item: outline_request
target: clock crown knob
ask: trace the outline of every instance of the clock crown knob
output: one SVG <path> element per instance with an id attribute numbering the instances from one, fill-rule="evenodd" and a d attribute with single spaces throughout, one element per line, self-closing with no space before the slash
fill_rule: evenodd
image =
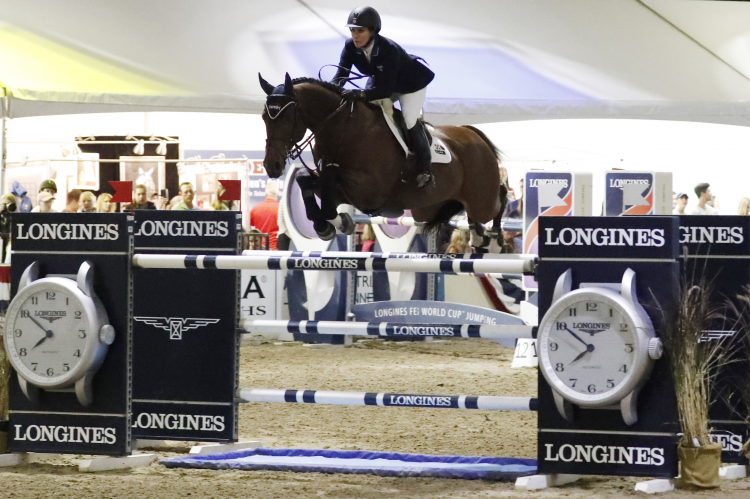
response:
<path id="1" fill-rule="evenodd" d="M 115 332 L 114 327 L 108 324 L 106 324 L 100 327 L 99 334 L 99 338 L 100 342 L 107 345 L 111 345 L 114 341 L 115 337 Z"/>
<path id="2" fill-rule="evenodd" d="M 656 360 L 661 358 L 663 354 L 663 345 L 662 341 L 658 338 L 650 338 L 648 344 L 648 354 L 650 358 Z"/>

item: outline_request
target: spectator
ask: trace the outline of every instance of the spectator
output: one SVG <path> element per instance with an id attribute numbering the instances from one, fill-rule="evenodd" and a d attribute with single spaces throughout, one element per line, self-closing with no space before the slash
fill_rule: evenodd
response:
<path id="1" fill-rule="evenodd" d="M 2 251 L 0 255 L 0 261 L 5 262 L 10 252 L 11 230 L 11 218 L 10 214 L 17 211 L 18 204 L 17 206 L 16 196 L 12 193 L 8 193 L 0 198 L 0 236 L 2 239 Z"/>
<path id="2" fill-rule="evenodd" d="M 699 183 L 694 190 L 696 195 L 699 199 L 697 206 L 689 213 L 692 215 L 714 215 L 718 214 L 718 210 L 706 203 L 712 199 L 712 195 L 710 189 L 710 184 L 706 183 Z"/>
<path id="3" fill-rule="evenodd" d="M 524 183 L 524 179 L 521 179 L 519 183 L 519 191 L 517 195 L 515 200 L 509 201 L 504 212 L 503 217 L 508 218 L 523 218 L 523 203 Z"/>
<path id="4" fill-rule="evenodd" d="M 177 204 L 171 207 L 171 210 L 181 210 L 198 211 L 202 211 L 201 209 L 193 204 L 194 196 L 194 189 L 193 185 L 189 182 L 183 182 L 180 186 L 180 193 L 181 201 Z"/>
<path id="5" fill-rule="evenodd" d="M 446 253 L 460 254 L 471 253 L 470 240 L 470 231 L 465 229 L 455 229 L 452 234 Z"/>
<path id="6" fill-rule="evenodd" d="M 96 211 L 100 213 L 108 213 L 115 212 L 117 207 L 117 203 L 111 203 L 112 194 L 107 193 L 103 193 L 98 196 L 96 203 Z"/>
<path id="7" fill-rule="evenodd" d="M 77 189 L 72 189 L 68 194 L 66 200 L 66 206 L 63 212 L 73 213 L 78 212 L 80 206 L 79 202 L 82 192 Z"/>
<path id="8" fill-rule="evenodd" d="M 46 192 L 56 197 L 57 191 L 56 183 L 52 180 L 49 180 L 49 179 L 42 182 L 39 192 L 42 193 L 42 192 Z"/>
<path id="9" fill-rule="evenodd" d="M 507 170 L 504 166 L 500 165 L 499 166 L 500 180 L 502 185 L 506 187 L 506 188 L 509 192 L 512 191 L 512 190 L 509 183 L 508 176 L 508 172 Z"/>
<path id="10" fill-rule="evenodd" d="M 277 234 L 277 250 L 288 251 L 291 240 L 289 236 L 288 229 L 286 225 L 284 201 L 282 197 L 282 200 L 279 205 L 277 220 L 278 231 Z"/>
<path id="11" fill-rule="evenodd" d="M 14 195 L 18 212 L 27 213 L 31 211 L 33 207 L 31 200 L 27 195 L 27 189 L 21 184 L 17 181 L 14 181 L 12 185 L 11 194 Z"/>
<path id="12" fill-rule="evenodd" d="M 96 199 L 93 193 L 89 191 L 84 191 L 80 196 L 79 200 L 80 208 L 80 212 L 85 213 L 94 213 L 97 211 L 95 205 Z"/>
<path id="13" fill-rule="evenodd" d="M 44 213 L 53 213 L 56 211 L 52 209 L 52 205 L 56 198 L 51 194 L 47 192 L 43 192 L 38 196 L 39 202 L 38 206 L 33 209 L 32 211 Z"/>
<path id="14" fill-rule="evenodd" d="M 746 197 L 742 197 L 739 204 L 738 211 L 738 215 L 745 216 L 746 216 L 750 215 L 750 200 Z"/>
<path id="15" fill-rule="evenodd" d="M 370 224 L 366 224 L 363 229 L 362 236 L 362 241 L 361 252 L 371 252 L 376 240 L 376 237 L 373 229 Z"/>
<path id="16" fill-rule="evenodd" d="M 688 194 L 681 192 L 676 195 L 675 202 L 675 207 L 672 214 L 675 215 L 686 215 L 685 209 L 688 203 Z"/>
<path id="17" fill-rule="evenodd" d="M 266 197 L 263 201 L 252 208 L 250 214 L 250 224 L 260 230 L 261 232 L 269 235 L 269 247 L 272 251 L 277 249 L 277 235 L 279 228 L 277 223 L 278 217 L 279 204 L 277 200 L 278 194 L 277 182 L 273 181 L 269 181 L 266 185 L 265 193 Z"/>
<path id="18" fill-rule="evenodd" d="M 155 204 L 147 200 L 147 186 L 139 184 L 135 186 L 134 190 L 133 201 L 133 210 L 139 210 L 156 209 Z"/>
<path id="19" fill-rule="evenodd" d="M 31 210 L 31 212 L 43 212 L 45 211 L 41 211 L 41 204 L 42 198 L 41 194 L 48 194 L 52 196 L 52 202 L 54 202 L 57 190 L 55 182 L 51 180 L 45 180 L 41 185 L 39 192 L 40 194 L 38 197 L 38 205 Z M 55 213 L 55 210 L 50 211 Z M 51 203 L 50 205 L 50 210 L 51 208 Z M 45 212 L 49 212 L 49 210 Z"/>

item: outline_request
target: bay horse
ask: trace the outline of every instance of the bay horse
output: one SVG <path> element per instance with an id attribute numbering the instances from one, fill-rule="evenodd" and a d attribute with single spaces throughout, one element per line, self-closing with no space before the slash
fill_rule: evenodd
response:
<path id="1" fill-rule="evenodd" d="M 408 209 L 416 221 L 426 222 L 426 230 L 433 230 L 446 223 L 455 215 L 465 210 L 473 229 L 472 240 L 483 233 L 481 224 L 494 220 L 494 231 L 501 243 L 500 220 L 506 204 L 506 189 L 501 183 L 499 172 L 500 152 L 484 133 L 471 126 L 436 126 L 433 134 L 443 140 L 452 154 L 452 162 L 445 164 L 432 164 L 434 183 L 419 190 L 416 181 L 417 173 L 413 154 L 407 156 L 388 126 L 379 106 L 360 101 L 342 104 L 341 88 L 334 84 L 310 78 L 291 79 L 287 72 L 284 84 L 274 87 L 259 75 L 260 83 L 267 96 L 263 117 L 267 132 L 264 165 L 270 178 L 279 178 L 283 173 L 290 153 L 300 153 L 298 145 L 309 129 L 314 135 L 313 157 L 319 170 L 312 175 L 300 168 L 297 180 L 302 192 L 307 215 L 321 239 L 331 239 L 335 234 L 334 225 L 342 231 L 353 230 L 352 223 L 343 223 L 337 211 L 338 204 L 349 204 L 369 215 L 398 216 Z M 313 194 L 319 194 L 321 201 L 320 208 Z"/>

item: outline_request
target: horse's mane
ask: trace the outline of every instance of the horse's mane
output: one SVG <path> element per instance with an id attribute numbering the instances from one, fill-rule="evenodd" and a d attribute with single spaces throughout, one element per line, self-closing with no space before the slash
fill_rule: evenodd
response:
<path id="1" fill-rule="evenodd" d="M 323 88 L 333 92 L 338 95 L 341 95 L 342 87 L 330 82 L 325 81 L 314 78 L 303 77 L 292 79 L 292 84 L 304 83 L 308 83 L 319 86 Z"/>

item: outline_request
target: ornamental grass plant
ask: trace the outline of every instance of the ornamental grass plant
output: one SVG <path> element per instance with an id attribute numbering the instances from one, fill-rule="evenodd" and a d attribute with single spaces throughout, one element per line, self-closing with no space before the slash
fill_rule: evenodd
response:
<path id="1" fill-rule="evenodd" d="M 714 384 L 716 378 L 725 366 L 733 361 L 732 352 L 734 342 L 731 335 L 712 334 L 720 324 L 725 330 L 727 312 L 726 307 L 716 305 L 711 299 L 711 286 L 706 279 L 699 279 L 697 284 L 683 283 L 675 316 L 670 320 L 666 320 L 662 339 L 673 377 L 682 434 L 679 451 L 681 474 L 680 485 L 706 488 L 719 486 L 719 469 L 721 461 L 721 445 L 710 441 L 709 407 L 717 397 Z"/>

